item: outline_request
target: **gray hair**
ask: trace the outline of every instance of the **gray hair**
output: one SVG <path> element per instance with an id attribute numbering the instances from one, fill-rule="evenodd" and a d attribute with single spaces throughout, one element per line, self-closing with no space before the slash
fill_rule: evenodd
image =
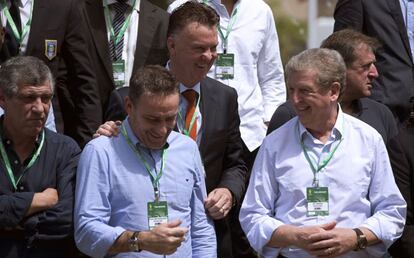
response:
<path id="1" fill-rule="evenodd" d="M 158 65 L 149 65 L 144 67 L 137 70 L 134 74 L 130 81 L 129 91 L 128 95 L 133 103 L 137 103 L 137 102 L 141 95 L 148 93 L 157 95 L 166 96 L 179 93 L 179 85 L 174 76 L 165 68 Z"/>
<path id="2" fill-rule="evenodd" d="M 323 48 L 315 48 L 306 50 L 291 58 L 287 64 L 285 68 L 286 76 L 288 82 L 289 78 L 292 73 L 300 71 L 308 71 L 308 70 L 316 72 L 317 76 L 315 84 L 319 85 L 320 89 L 329 89 L 333 82 L 338 82 L 340 85 L 340 92 L 339 96 L 341 96 L 345 89 L 346 83 L 346 67 L 342 57 L 337 51 L 329 49 Z"/>
<path id="3" fill-rule="evenodd" d="M 18 93 L 19 86 L 25 85 L 36 86 L 41 86 L 48 82 L 49 82 L 51 86 L 52 92 L 54 92 L 54 82 L 53 77 L 50 70 L 46 64 L 41 60 L 35 57 L 31 56 L 18 56 L 10 59 L 3 63 L 0 68 L 0 88 L 3 92 L 6 97 L 10 98 L 14 96 Z"/>

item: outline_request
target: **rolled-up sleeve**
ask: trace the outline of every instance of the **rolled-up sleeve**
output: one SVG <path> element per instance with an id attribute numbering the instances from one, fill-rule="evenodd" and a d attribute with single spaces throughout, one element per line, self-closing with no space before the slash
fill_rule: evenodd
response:
<path id="1" fill-rule="evenodd" d="M 406 203 L 401 194 L 395 182 L 385 146 L 382 139 L 378 138 L 376 152 L 374 155 L 373 173 L 369 192 L 369 199 L 371 203 L 373 215 L 364 221 L 360 226 L 370 229 L 382 243 L 371 246 L 366 250 L 373 255 L 383 255 L 395 240 L 396 241 L 401 235 L 404 227 L 406 215 Z"/>
<path id="2" fill-rule="evenodd" d="M 77 179 L 75 195 L 75 210 L 74 214 L 75 228 L 75 239 L 77 247 L 84 253 L 93 257 L 104 257 L 109 249 L 115 241 L 125 230 L 123 227 L 113 227 L 107 224 L 109 223 L 111 212 L 109 197 L 111 187 L 108 173 L 107 173 L 108 161 L 107 157 L 100 153 L 91 145 L 87 145 L 82 153 L 79 164 L 77 174 Z"/>
<path id="3" fill-rule="evenodd" d="M 266 146 L 262 146 L 258 154 L 254 164 L 248 188 L 242 206 L 240 213 L 240 223 L 251 245 L 258 253 L 262 254 L 272 252 L 278 253 L 278 249 L 274 248 L 266 247 L 267 243 L 269 242 L 274 231 L 284 223 L 274 218 L 274 205 L 277 198 L 278 187 L 274 178 L 274 170 L 271 166 L 271 162 L 267 150 Z"/>

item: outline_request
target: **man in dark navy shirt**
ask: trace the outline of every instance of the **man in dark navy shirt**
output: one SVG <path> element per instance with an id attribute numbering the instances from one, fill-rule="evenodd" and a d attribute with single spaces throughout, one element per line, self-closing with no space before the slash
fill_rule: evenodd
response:
<path id="1" fill-rule="evenodd" d="M 0 120 L 0 250 L 0 257 L 76 257 L 77 252 L 72 239 L 73 226 L 72 217 L 75 176 L 80 150 L 77 144 L 71 138 L 57 134 L 44 128 L 45 123 L 53 94 L 53 80 L 49 68 L 40 60 L 34 57 L 16 57 L 5 62 L 0 69 L 0 106 L 6 111 Z"/>

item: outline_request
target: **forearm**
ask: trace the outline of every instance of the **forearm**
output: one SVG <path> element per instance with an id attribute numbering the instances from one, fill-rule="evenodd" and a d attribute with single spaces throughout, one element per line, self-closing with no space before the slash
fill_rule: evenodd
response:
<path id="1" fill-rule="evenodd" d="M 133 236 L 134 232 L 130 231 L 126 230 L 128 231 L 124 231 L 117 239 L 114 243 L 109 249 L 107 254 L 110 256 L 125 252 L 130 252 L 131 250 L 128 240 Z"/>
<path id="2" fill-rule="evenodd" d="M 370 230 L 368 230 L 370 229 L 363 227 L 358 228 L 363 232 L 366 237 L 368 246 L 377 244 L 377 243 L 381 242 L 375 234 Z"/>
<path id="3" fill-rule="evenodd" d="M 281 225 L 274 231 L 269 242 L 268 241 L 267 246 L 272 247 L 279 248 L 283 248 L 288 246 L 295 245 L 297 241 L 298 228 L 294 226 L 288 225 Z"/>

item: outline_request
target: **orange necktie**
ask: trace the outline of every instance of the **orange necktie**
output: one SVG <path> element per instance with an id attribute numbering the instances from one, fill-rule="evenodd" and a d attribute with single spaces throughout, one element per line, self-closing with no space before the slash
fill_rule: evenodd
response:
<path id="1" fill-rule="evenodd" d="M 195 119 L 190 131 L 190 125 L 190 124 L 196 110 L 196 103 L 198 95 L 198 93 L 191 89 L 183 92 L 182 95 L 184 96 L 188 103 L 187 110 L 185 118 L 185 126 L 186 130 L 189 130 L 189 136 L 195 141 L 196 141 L 197 131 L 197 119 Z"/>

